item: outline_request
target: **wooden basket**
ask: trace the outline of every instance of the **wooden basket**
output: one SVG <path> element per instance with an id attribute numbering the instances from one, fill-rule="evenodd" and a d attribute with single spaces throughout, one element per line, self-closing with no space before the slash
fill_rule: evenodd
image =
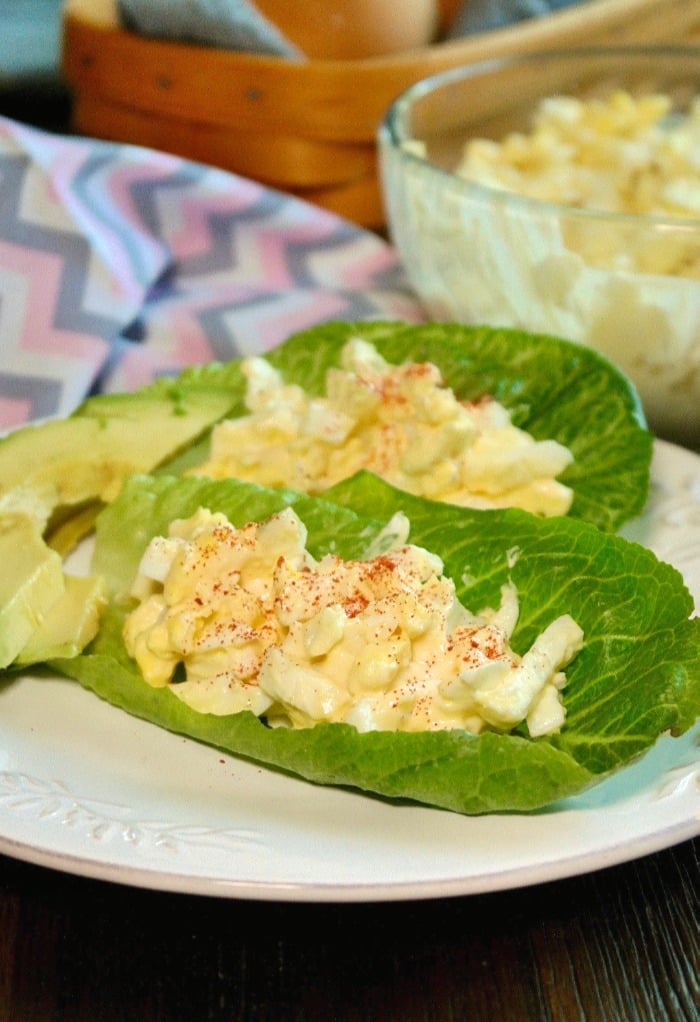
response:
<path id="1" fill-rule="evenodd" d="M 503 29 L 389 56 L 347 61 L 300 61 L 147 38 L 122 28 L 115 0 L 66 0 L 63 9 L 63 71 L 74 98 L 74 129 L 86 135 L 148 146 L 227 169 L 304 198 L 369 228 L 382 228 L 384 216 L 376 168 L 376 131 L 383 114 L 396 95 L 416 80 L 449 67 L 516 52 L 600 44 L 688 43 L 700 41 L 700 0 L 591 0 Z"/>

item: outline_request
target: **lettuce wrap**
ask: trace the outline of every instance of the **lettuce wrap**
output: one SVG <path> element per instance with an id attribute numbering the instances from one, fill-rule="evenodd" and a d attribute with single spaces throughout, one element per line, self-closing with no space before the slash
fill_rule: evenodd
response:
<path id="1" fill-rule="evenodd" d="M 218 482 L 195 477 L 134 476 L 98 518 L 92 570 L 104 576 L 112 596 L 98 636 L 81 657 L 53 661 L 51 666 L 121 709 L 177 733 L 320 784 L 347 786 L 384 798 L 407 800 L 467 814 L 536 810 L 582 790 L 645 753 L 663 733 L 680 734 L 694 724 L 700 700 L 700 622 L 692 616 L 693 601 L 678 571 L 643 547 L 571 518 L 539 519 L 519 510 L 483 511 L 456 508 L 405 495 L 365 472 L 317 498 L 228 480 Z M 404 511 L 411 523 L 410 541 L 439 554 L 464 606 L 476 611 L 498 603 L 501 586 L 510 580 L 517 588 L 521 610 L 512 646 L 521 653 L 556 615 L 570 613 L 584 630 L 584 647 L 567 670 L 566 722 L 560 733 L 532 740 L 525 732 L 472 734 L 462 731 L 403 733 L 374 731 L 361 734 L 347 724 L 322 724 L 306 729 L 272 728 L 249 712 L 217 717 L 187 708 L 168 688 L 154 689 L 145 683 L 125 649 L 120 630 L 131 604 L 128 592 L 143 552 L 152 536 L 165 534 L 170 522 L 204 507 L 224 513 L 234 525 L 263 520 L 285 506 L 292 506 L 308 528 L 308 548 L 316 558 L 328 552 L 359 558 L 397 510 Z"/>
<path id="2" fill-rule="evenodd" d="M 606 531 L 613 531 L 642 511 L 648 496 L 652 442 L 635 389 L 622 372 L 593 350 L 561 339 L 506 329 L 437 323 L 415 325 L 374 321 L 357 323 L 333 322 L 297 333 L 264 357 L 282 373 L 286 382 L 297 383 L 314 396 L 323 394 L 327 369 L 339 364 L 341 350 L 350 338 L 359 336 L 370 343 L 391 363 L 430 361 L 439 367 L 446 382 L 462 400 L 477 400 L 489 394 L 509 410 L 513 424 L 540 440 L 554 439 L 570 449 L 575 460 L 558 479 L 573 490 L 574 496 L 569 516 L 591 522 Z M 245 380 L 238 361 L 196 367 L 184 371 L 176 380 L 184 395 L 191 386 L 231 387 L 232 403 L 227 418 L 245 414 Z M 163 468 L 172 475 L 205 461 L 209 447 L 207 435 Z"/>

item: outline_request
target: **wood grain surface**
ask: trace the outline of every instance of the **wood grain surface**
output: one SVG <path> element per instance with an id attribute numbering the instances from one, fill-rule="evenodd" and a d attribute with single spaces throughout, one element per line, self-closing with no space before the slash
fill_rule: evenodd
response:
<path id="1" fill-rule="evenodd" d="M 16 1022 L 211 1022 L 234 1019 L 261 1022 L 535 1022 L 696 1022 L 700 1005 L 698 987 L 699 947 L 697 921 L 698 841 L 625 864 L 571 879 L 514 891 L 452 899 L 381 904 L 310 904 L 234 901 L 147 891 L 79 878 L 0 857 L 0 1019 Z"/>

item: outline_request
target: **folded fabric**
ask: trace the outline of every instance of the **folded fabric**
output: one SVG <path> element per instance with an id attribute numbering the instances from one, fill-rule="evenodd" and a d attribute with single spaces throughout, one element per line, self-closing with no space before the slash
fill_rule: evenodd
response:
<path id="1" fill-rule="evenodd" d="M 542 17 L 569 6 L 574 6 L 587 0 L 465 0 L 452 23 L 448 35 L 453 38 L 494 30 L 534 17 Z"/>
<path id="2" fill-rule="evenodd" d="M 300 56 L 298 49 L 251 3 L 246 0 L 118 0 L 118 9 L 125 25 L 129 28 L 147 36 L 176 39 L 236 50 L 251 51 L 289 57 Z"/>
<path id="3" fill-rule="evenodd" d="M 380 318 L 420 321 L 426 317 L 421 305 L 407 284 L 396 251 L 376 235 L 360 229 L 319 208 L 222 171 L 208 169 L 196 183 L 170 190 L 160 198 L 161 220 L 153 227 L 167 243 L 173 259 L 172 271 L 153 289 L 129 335 L 132 339 L 101 384 L 104 391 L 130 390 L 159 375 L 172 372 L 191 364 L 262 353 L 282 342 L 290 333 L 332 319 L 358 320 Z"/>
<path id="4" fill-rule="evenodd" d="M 408 287 L 394 249 L 380 238 L 319 208 L 230 173 L 143 148 L 53 135 L 0 118 L 0 428 L 9 428 L 39 417 L 68 414 L 90 391 L 130 389 L 191 364 L 269 350 L 293 331 L 330 319 L 423 319 L 422 307 Z"/>
<path id="5" fill-rule="evenodd" d="M 300 58 L 302 54 L 257 8 L 254 2 L 246 0 L 118 0 L 118 9 L 126 26 L 146 36 L 176 39 L 229 49 Z M 584 0 L 465 0 L 448 31 L 448 38 L 456 38 L 500 28 L 533 17 L 540 17 Z M 400 17 L 400 0 L 397 4 L 397 17 Z M 303 4 L 299 15 L 303 18 Z"/>
<path id="6" fill-rule="evenodd" d="M 68 411 L 89 390 L 110 353 L 110 342 L 138 314 L 148 290 L 168 264 L 169 254 L 162 242 L 143 227 L 129 193 L 130 181 L 166 171 L 168 157 L 151 158 L 139 150 L 123 151 L 115 146 L 59 138 L 0 117 L 0 425 L 6 427 L 26 419 Z"/>

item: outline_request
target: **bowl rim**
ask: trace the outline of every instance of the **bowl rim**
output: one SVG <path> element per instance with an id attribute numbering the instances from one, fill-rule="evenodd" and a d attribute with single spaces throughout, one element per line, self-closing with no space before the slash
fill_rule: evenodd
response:
<path id="1" fill-rule="evenodd" d="M 673 228 L 696 231 L 700 228 L 700 213 L 695 217 L 650 213 L 631 213 L 576 206 L 525 196 L 520 193 L 474 181 L 450 171 L 410 148 L 407 144 L 413 139 L 399 131 L 399 124 L 413 102 L 455 82 L 463 81 L 500 68 L 531 65 L 543 60 L 603 59 L 613 61 L 634 58 L 638 61 L 646 59 L 665 60 L 681 57 L 697 61 L 699 83 L 696 99 L 700 105 L 700 45 L 668 44 L 572 47 L 511 53 L 464 64 L 434 73 L 413 83 L 396 96 L 383 115 L 377 130 L 377 140 L 381 161 L 385 159 L 385 152 L 398 157 L 426 173 L 450 182 L 452 191 L 470 198 L 543 216 L 557 212 L 575 219 L 641 226 Z M 386 190 L 388 184 L 385 178 L 383 185 Z"/>

